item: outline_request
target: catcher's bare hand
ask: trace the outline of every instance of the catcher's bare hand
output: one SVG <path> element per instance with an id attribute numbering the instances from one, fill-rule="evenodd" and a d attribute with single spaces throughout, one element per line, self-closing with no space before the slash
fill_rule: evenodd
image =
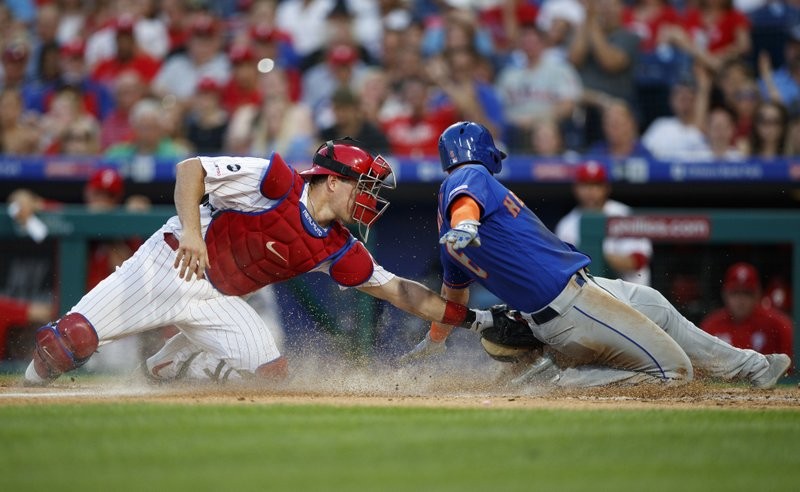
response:
<path id="1" fill-rule="evenodd" d="M 180 241 L 173 267 L 179 270 L 179 277 L 187 281 L 191 281 L 194 274 L 198 280 L 204 278 L 204 270 L 209 267 L 208 255 L 206 245 L 202 238 L 199 234 L 184 234 Z"/>
<path id="2" fill-rule="evenodd" d="M 427 359 L 443 353 L 446 351 L 446 345 L 445 341 L 439 342 L 432 341 L 428 332 L 424 339 L 417 344 L 412 350 L 400 357 L 399 362 L 406 363 Z"/>

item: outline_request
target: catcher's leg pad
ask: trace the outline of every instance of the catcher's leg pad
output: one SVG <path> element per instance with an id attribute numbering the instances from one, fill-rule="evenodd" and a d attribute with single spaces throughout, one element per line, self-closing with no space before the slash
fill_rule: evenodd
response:
<path id="1" fill-rule="evenodd" d="M 38 329 L 35 336 L 34 367 L 37 373 L 44 378 L 54 378 L 63 373 L 77 368 L 85 364 L 98 347 L 99 340 L 97 333 L 89 321 L 79 313 L 70 313 L 56 321 Z"/>

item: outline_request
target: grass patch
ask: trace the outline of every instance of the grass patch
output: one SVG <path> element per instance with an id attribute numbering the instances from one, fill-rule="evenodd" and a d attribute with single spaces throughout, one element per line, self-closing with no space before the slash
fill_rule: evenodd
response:
<path id="1" fill-rule="evenodd" d="M 85 405 L 37 405 L 0 407 L 0 474 L 4 491 L 43 490 L 176 491 L 258 490 L 503 491 L 635 490 L 639 491 L 794 490 L 800 481 L 800 412 L 785 410 L 754 411 L 724 410 L 591 410 L 447 409 L 256 405 L 89 404 Z"/>

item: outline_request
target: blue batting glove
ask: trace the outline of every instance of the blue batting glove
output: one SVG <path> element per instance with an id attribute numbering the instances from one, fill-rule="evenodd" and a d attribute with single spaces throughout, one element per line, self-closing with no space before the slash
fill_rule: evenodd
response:
<path id="1" fill-rule="evenodd" d="M 480 246 L 481 242 L 478 233 L 478 229 L 480 222 L 473 220 L 463 220 L 445 234 L 440 240 L 440 244 L 450 243 L 454 250 L 462 249 L 468 246 Z"/>

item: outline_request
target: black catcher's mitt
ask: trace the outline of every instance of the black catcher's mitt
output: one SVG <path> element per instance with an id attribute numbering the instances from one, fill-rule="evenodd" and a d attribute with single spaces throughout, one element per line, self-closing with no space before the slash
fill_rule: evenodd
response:
<path id="1" fill-rule="evenodd" d="M 534 336 L 527 322 L 518 311 L 510 311 L 505 304 L 493 306 L 491 310 L 493 321 L 493 326 L 481 331 L 481 343 L 488 354 L 497 360 L 505 362 L 517 362 L 529 356 L 534 352 L 541 351 L 544 344 Z"/>

